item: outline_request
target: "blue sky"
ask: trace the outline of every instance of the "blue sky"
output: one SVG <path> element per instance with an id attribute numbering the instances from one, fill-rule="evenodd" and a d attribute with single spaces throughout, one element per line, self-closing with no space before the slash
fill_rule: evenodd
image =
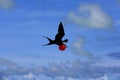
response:
<path id="1" fill-rule="evenodd" d="M 48 77 L 53 80 L 84 80 L 99 80 L 105 77 L 108 78 L 104 80 L 117 80 L 120 76 L 120 62 L 119 64 L 120 56 L 120 27 L 119 29 L 120 23 L 120 0 L 104 0 L 106 1 L 100 0 L 74 0 L 76 1 L 71 0 L 67 1 L 63 0 L 23 0 L 0 0 L 0 68 L 6 67 L 1 71 L 0 75 L 3 75 L 7 77 L 22 74 L 20 75 L 24 75 L 30 72 L 34 74 L 39 74 L 39 78 L 43 78 L 43 80 L 48 80 Z M 67 44 L 68 48 L 64 51 L 59 51 L 58 46 L 55 45 L 43 47 L 42 45 L 49 42 L 42 36 L 47 36 L 53 39 L 57 32 L 58 26 L 61 21 L 63 23 L 66 35 L 63 37 L 69 39 L 69 42 Z M 114 73 L 113 78 L 109 77 L 113 74 L 110 73 Z M 10 72 L 8 74 L 6 70 Z M 91 68 L 86 68 L 89 66 Z M 106 69 L 106 65 L 107 67 L 109 69 Z M 97 74 L 90 74 L 95 73 Z"/>

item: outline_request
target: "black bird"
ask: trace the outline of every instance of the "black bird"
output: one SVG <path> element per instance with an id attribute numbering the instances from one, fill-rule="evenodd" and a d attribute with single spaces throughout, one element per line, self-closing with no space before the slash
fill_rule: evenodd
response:
<path id="1" fill-rule="evenodd" d="M 45 46 L 55 44 L 59 46 L 63 45 L 63 42 L 66 42 L 67 44 L 68 40 L 69 39 L 62 40 L 62 39 L 65 34 L 62 22 L 60 22 L 58 30 L 58 33 L 56 35 L 54 40 L 51 39 L 45 36 L 42 36 L 48 39 L 49 41 L 49 43 L 42 46 Z"/>

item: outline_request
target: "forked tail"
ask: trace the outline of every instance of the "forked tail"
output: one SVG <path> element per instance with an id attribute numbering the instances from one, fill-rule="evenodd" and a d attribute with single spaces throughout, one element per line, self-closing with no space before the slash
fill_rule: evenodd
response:
<path id="1" fill-rule="evenodd" d="M 49 43 L 42 46 L 45 46 L 53 44 L 54 41 L 51 39 L 45 36 L 42 36 L 49 40 Z"/>

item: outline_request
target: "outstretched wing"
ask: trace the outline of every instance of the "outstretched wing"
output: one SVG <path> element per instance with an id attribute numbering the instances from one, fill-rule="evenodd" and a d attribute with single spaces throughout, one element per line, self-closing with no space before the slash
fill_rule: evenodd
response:
<path id="1" fill-rule="evenodd" d="M 58 30 L 58 32 L 55 37 L 55 40 L 59 41 L 57 40 L 62 40 L 62 38 L 65 34 L 64 29 L 62 23 L 63 22 L 60 22 Z"/>

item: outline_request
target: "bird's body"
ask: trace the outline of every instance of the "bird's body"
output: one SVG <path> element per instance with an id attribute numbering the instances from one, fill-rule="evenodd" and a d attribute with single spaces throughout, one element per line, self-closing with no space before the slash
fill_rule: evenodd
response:
<path id="1" fill-rule="evenodd" d="M 59 46 L 64 45 L 66 45 L 62 43 L 64 42 L 68 42 L 68 39 L 62 40 L 62 39 L 65 34 L 64 29 L 62 23 L 63 22 L 60 22 L 58 30 L 58 33 L 56 35 L 54 40 L 51 39 L 45 36 L 42 36 L 48 39 L 49 41 L 49 43 L 42 46 L 45 46 L 55 44 Z"/>

